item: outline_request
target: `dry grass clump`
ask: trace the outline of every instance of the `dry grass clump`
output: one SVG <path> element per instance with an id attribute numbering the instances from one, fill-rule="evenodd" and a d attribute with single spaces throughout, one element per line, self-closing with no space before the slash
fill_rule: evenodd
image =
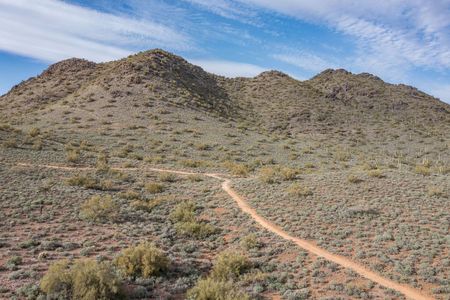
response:
<path id="1" fill-rule="evenodd" d="M 100 153 L 97 158 L 96 164 L 96 168 L 98 172 L 105 172 L 109 171 L 108 158 L 106 154 L 102 153 Z"/>
<path id="2" fill-rule="evenodd" d="M 162 193 L 165 189 L 164 185 L 163 185 L 159 183 L 147 183 L 145 186 L 145 190 L 150 193 L 153 194 Z"/>
<path id="3" fill-rule="evenodd" d="M 308 187 L 302 185 L 298 183 L 293 183 L 288 187 L 287 191 L 290 196 L 304 197 L 308 196 L 313 195 L 313 194 L 312 190 Z"/>
<path id="4" fill-rule="evenodd" d="M 422 164 L 415 166 L 414 171 L 417 175 L 418 174 L 425 176 L 429 176 L 431 174 L 431 170 L 430 167 Z"/>
<path id="5" fill-rule="evenodd" d="M 148 212 L 152 211 L 153 209 L 154 208 L 162 203 L 167 199 L 163 197 L 161 197 L 150 200 L 142 200 L 138 199 L 131 202 L 131 206 L 136 209 Z"/>
<path id="6" fill-rule="evenodd" d="M 263 183 L 267 183 L 271 184 L 276 183 L 282 181 L 291 181 L 295 179 L 296 179 L 297 174 L 299 173 L 298 170 L 287 167 L 283 167 L 277 166 L 273 167 L 269 167 L 265 166 L 267 167 L 262 167 L 259 171 L 259 178 Z"/>
<path id="7" fill-rule="evenodd" d="M 33 128 L 28 131 L 28 135 L 31 137 L 35 137 L 39 135 L 40 133 L 40 129 L 38 128 L 34 128 L 36 127 Z"/>
<path id="8" fill-rule="evenodd" d="M 18 140 L 14 138 L 11 138 L 6 140 L 2 143 L 2 146 L 5 148 L 17 148 L 18 146 Z"/>
<path id="9" fill-rule="evenodd" d="M 431 197 L 444 197 L 445 195 L 444 189 L 442 187 L 436 186 L 429 186 L 428 189 L 428 195 Z"/>
<path id="10" fill-rule="evenodd" d="M 184 167 L 195 168 L 197 168 L 202 166 L 205 164 L 201 161 L 189 159 L 186 160 L 182 160 L 181 163 Z"/>
<path id="11" fill-rule="evenodd" d="M 101 181 L 95 178 L 89 176 L 83 175 L 76 175 L 72 177 L 71 177 L 66 180 L 66 183 L 71 186 L 78 186 L 83 187 L 89 189 L 104 190 L 109 190 L 113 189 L 113 182 L 110 180 L 103 180 Z"/>
<path id="12" fill-rule="evenodd" d="M 167 182 L 175 182 L 177 179 L 176 175 L 172 173 L 166 172 L 162 172 L 158 177 L 160 181 Z"/>
<path id="13" fill-rule="evenodd" d="M 106 299 L 122 299 L 123 295 L 121 282 L 111 265 L 107 262 L 98 262 L 92 259 L 76 261 L 71 267 L 67 260 L 57 262 L 50 266 L 47 272 L 40 282 L 40 289 L 47 295 L 47 299 L 78 299 L 83 300 Z"/>
<path id="14" fill-rule="evenodd" d="M 258 178 L 264 183 L 272 184 L 273 183 L 277 182 L 277 174 L 275 169 L 270 167 L 264 167 L 260 169 Z"/>
<path id="15" fill-rule="evenodd" d="M 195 204 L 189 201 L 181 203 L 177 205 L 175 209 L 170 215 L 171 220 L 175 223 L 175 225 L 177 232 L 183 235 L 202 239 L 207 237 L 213 234 L 217 231 L 216 228 L 209 224 L 202 222 L 198 221 L 195 214 Z"/>
<path id="16" fill-rule="evenodd" d="M 120 272 L 127 276 L 135 278 L 137 277 L 148 278 L 152 276 L 159 275 L 167 270 L 169 264 L 169 260 L 166 255 L 153 244 L 146 242 L 141 242 L 139 245 L 130 247 L 126 249 L 124 249 L 114 261 L 115 264 Z"/>
<path id="17" fill-rule="evenodd" d="M 83 203 L 80 210 L 80 217 L 85 220 L 93 222 L 103 222 L 109 220 L 113 220 L 117 217 L 119 209 L 118 205 L 115 203 L 109 195 L 105 196 L 95 195 L 90 198 Z"/>
<path id="18" fill-rule="evenodd" d="M 240 176 L 243 177 L 247 176 L 250 170 L 249 169 L 245 164 L 241 164 L 228 161 L 224 163 L 224 167 L 228 169 L 232 175 L 236 176 Z"/>
<path id="19" fill-rule="evenodd" d="M 71 163 L 75 163 L 79 161 L 80 159 L 80 151 L 76 149 L 68 149 L 66 152 L 66 157 L 67 161 Z"/>
<path id="20" fill-rule="evenodd" d="M 347 181 L 351 183 L 358 183 L 362 182 L 362 179 L 361 179 L 355 175 L 353 174 L 351 174 L 347 176 Z"/>
<path id="21" fill-rule="evenodd" d="M 382 171 L 383 170 L 377 169 L 372 169 L 374 170 L 370 170 L 367 172 L 368 176 L 375 178 L 381 178 L 385 177 L 385 176 Z"/>
<path id="22" fill-rule="evenodd" d="M 252 249 L 256 249 L 261 247 L 262 245 L 255 234 L 250 234 L 241 239 L 240 245 L 243 247 L 248 250 Z"/>
<path id="23" fill-rule="evenodd" d="M 282 180 L 286 181 L 290 181 L 295 179 L 298 173 L 298 171 L 294 169 L 286 167 L 282 168 L 281 167 L 280 173 L 279 171 Z"/>

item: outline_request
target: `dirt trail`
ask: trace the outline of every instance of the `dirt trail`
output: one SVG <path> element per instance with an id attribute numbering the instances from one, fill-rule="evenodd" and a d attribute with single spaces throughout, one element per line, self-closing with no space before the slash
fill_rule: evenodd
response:
<path id="1" fill-rule="evenodd" d="M 402 294 L 409 299 L 420 300 L 430 300 L 435 298 L 425 295 L 420 291 L 411 287 L 398 283 L 375 273 L 364 266 L 353 261 L 345 257 L 334 254 L 317 246 L 311 242 L 290 235 L 280 227 L 259 215 L 247 202 L 245 199 L 232 189 L 231 184 L 231 180 L 226 178 L 222 174 L 208 173 L 199 173 L 164 169 L 154 168 L 127 168 L 113 167 L 110 169 L 134 171 L 143 169 L 158 172 L 165 172 L 183 175 L 201 175 L 217 179 L 222 181 L 222 188 L 237 204 L 242 211 L 248 214 L 260 225 L 267 230 L 276 234 L 286 240 L 292 241 L 301 248 L 311 253 L 342 266 L 353 271 L 361 276 L 370 280 L 382 286 L 396 291 Z M 73 167 L 53 165 L 39 165 L 24 163 L 18 163 L 17 166 L 28 167 L 36 167 L 67 170 L 93 170 L 93 167 Z"/>

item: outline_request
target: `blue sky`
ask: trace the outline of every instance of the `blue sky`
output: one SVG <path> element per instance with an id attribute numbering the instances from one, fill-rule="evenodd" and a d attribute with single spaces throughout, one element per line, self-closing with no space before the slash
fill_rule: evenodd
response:
<path id="1" fill-rule="evenodd" d="M 180 55 L 209 71 L 227 76 L 254 76 L 265 70 L 272 69 L 280 70 L 300 80 L 307 79 L 327 68 L 344 68 L 354 73 L 369 72 L 389 82 L 412 85 L 450 103 L 450 0 L 388 0 L 384 1 L 362 0 L 323 0 L 319 1 L 301 0 L 182 0 L 178 1 L 168 0 L 0 0 L 0 94 L 7 92 L 14 84 L 40 73 L 50 64 L 66 58 L 79 57 L 99 62 L 117 59 L 138 51 L 156 48 L 162 48 Z"/>

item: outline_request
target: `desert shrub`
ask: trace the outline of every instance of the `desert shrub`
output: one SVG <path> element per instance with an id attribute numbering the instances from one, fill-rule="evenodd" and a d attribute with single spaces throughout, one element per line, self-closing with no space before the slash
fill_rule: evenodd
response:
<path id="1" fill-rule="evenodd" d="M 104 180 L 100 181 L 97 179 L 89 176 L 81 175 L 76 175 L 66 180 L 66 183 L 71 186 L 78 186 L 83 187 L 89 189 L 104 190 L 109 190 L 113 189 L 114 185 L 112 181 L 110 180 Z"/>
<path id="2" fill-rule="evenodd" d="M 355 175 L 351 174 L 347 176 L 347 181 L 351 183 L 360 183 L 362 180 Z"/>
<path id="3" fill-rule="evenodd" d="M 32 149 L 35 150 L 41 150 L 43 147 L 43 141 L 39 138 L 38 138 L 34 140 L 32 145 Z"/>
<path id="4" fill-rule="evenodd" d="M 201 176 L 199 175 L 188 175 L 187 177 L 189 181 L 194 182 L 199 182 L 203 180 Z"/>
<path id="5" fill-rule="evenodd" d="M 264 183 L 268 183 L 271 184 L 277 182 L 277 173 L 275 169 L 270 167 L 264 167 L 259 170 L 259 174 L 258 178 Z"/>
<path id="6" fill-rule="evenodd" d="M 112 199 L 110 195 L 104 196 L 97 195 L 90 198 L 83 203 L 81 207 L 80 213 L 80 217 L 88 221 L 96 222 L 100 221 L 113 220 L 117 217 L 117 213 L 119 210 L 118 206 Z"/>
<path id="7" fill-rule="evenodd" d="M 297 170 L 286 167 L 285 167 L 280 170 L 280 176 L 282 180 L 286 181 L 290 181 L 295 179 L 298 172 L 297 171 Z"/>
<path id="8" fill-rule="evenodd" d="M 145 211 L 149 212 L 153 210 L 153 208 L 154 208 L 162 203 L 165 199 L 166 198 L 161 197 L 160 198 L 156 198 L 151 200 L 136 200 L 131 203 L 131 206 L 135 208 L 136 209 Z"/>
<path id="9" fill-rule="evenodd" d="M 97 171 L 100 172 L 107 172 L 109 169 L 108 161 L 108 157 L 104 153 L 100 153 L 97 157 L 96 166 Z"/>
<path id="10" fill-rule="evenodd" d="M 248 269 L 250 268 L 250 263 L 247 257 L 241 254 L 229 251 L 225 251 L 220 253 L 214 262 L 214 266 L 211 273 L 211 277 L 217 280 L 235 280 Z"/>
<path id="11" fill-rule="evenodd" d="M 88 176 L 80 175 L 76 175 L 66 180 L 66 183 L 71 186 L 80 186 L 88 188 L 95 188 L 97 185 L 97 180 L 94 178 Z"/>
<path id="12" fill-rule="evenodd" d="M 165 254 L 154 245 L 148 242 L 141 242 L 139 245 L 127 248 L 121 252 L 114 262 L 118 269 L 126 276 L 148 278 L 152 276 L 158 275 L 166 271 L 168 267 L 169 261 Z"/>
<path id="13" fill-rule="evenodd" d="M 381 170 L 379 169 L 375 169 L 373 170 L 369 170 L 367 174 L 368 174 L 368 176 L 375 178 L 381 178 L 385 177 L 385 176 Z"/>
<path id="14" fill-rule="evenodd" d="M 160 174 L 158 178 L 159 178 L 160 181 L 167 182 L 174 182 L 176 181 L 176 177 L 175 174 L 167 172 L 164 172 Z"/>
<path id="15" fill-rule="evenodd" d="M 288 194 L 292 196 L 299 196 L 304 197 L 312 195 L 313 193 L 311 189 L 305 186 L 303 186 L 297 183 L 294 183 L 290 185 L 287 190 Z"/>
<path id="16" fill-rule="evenodd" d="M 213 226 L 209 224 L 196 221 L 191 221 L 193 222 L 180 222 L 176 224 L 176 226 L 177 232 L 183 235 L 201 239 L 205 238 L 215 233 L 217 229 Z"/>
<path id="17" fill-rule="evenodd" d="M 426 176 L 430 175 L 431 174 L 431 170 L 430 167 L 422 164 L 420 165 L 416 165 L 414 169 L 414 172 L 421 175 Z"/>
<path id="18" fill-rule="evenodd" d="M 28 135 L 31 137 L 35 137 L 39 135 L 40 133 L 40 132 L 39 128 L 33 128 L 28 131 Z"/>
<path id="19" fill-rule="evenodd" d="M 145 186 L 145 190 L 150 193 L 153 194 L 159 193 L 163 192 L 165 188 L 164 185 L 157 183 L 147 183 Z"/>
<path id="20" fill-rule="evenodd" d="M 334 153 L 334 157 L 338 160 L 341 161 L 349 161 L 351 158 L 351 154 L 349 152 L 345 151 L 338 151 Z"/>
<path id="21" fill-rule="evenodd" d="M 187 299 L 192 300 L 246 300 L 250 299 L 248 295 L 242 292 L 238 291 L 233 283 L 229 281 L 224 281 L 216 280 L 212 278 L 200 279 L 193 288 L 188 291 L 187 295 Z"/>
<path id="22" fill-rule="evenodd" d="M 122 191 L 119 195 L 121 198 L 129 200 L 133 200 L 138 199 L 140 198 L 140 194 L 134 191 L 130 190 L 127 191 L 123 192 Z"/>
<path id="23" fill-rule="evenodd" d="M 17 139 L 13 138 L 12 138 L 5 140 L 2 144 L 2 146 L 5 148 L 16 148 L 18 147 L 18 143 Z"/>
<path id="24" fill-rule="evenodd" d="M 180 234 L 197 238 L 205 238 L 212 234 L 216 232 L 216 228 L 209 224 L 197 221 L 195 214 L 195 210 L 196 208 L 195 204 L 189 201 L 178 204 L 174 210 L 170 215 L 170 219 L 174 222 L 178 233 Z"/>
<path id="25" fill-rule="evenodd" d="M 428 189 L 428 195 L 431 197 L 443 197 L 445 194 L 444 189 L 442 187 L 436 186 L 429 186 Z"/>
<path id="26" fill-rule="evenodd" d="M 74 163 L 79 161 L 80 157 L 80 152 L 78 150 L 72 149 L 70 149 L 66 151 L 66 158 L 68 162 Z"/>
<path id="27" fill-rule="evenodd" d="M 224 167 L 228 169 L 232 175 L 245 177 L 246 176 L 248 175 L 249 171 L 248 167 L 244 164 L 241 164 L 228 161 L 224 163 Z"/>
<path id="28" fill-rule="evenodd" d="M 189 159 L 188 160 L 184 160 L 180 163 L 185 167 L 196 168 L 201 166 L 203 165 L 202 161 L 195 160 Z"/>
<path id="29" fill-rule="evenodd" d="M 46 294 L 48 299 L 79 299 L 83 300 L 110 299 L 121 299 L 123 295 L 121 287 L 121 282 L 111 265 L 107 262 L 98 262 L 92 259 L 76 261 L 70 268 L 68 261 L 59 261 L 50 266 L 47 272 L 40 282 L 40 288 Z"/>
<path id="30" fill-rule="evenodd" d="M 252 249 L 259 248 L 262 246 L 260 242 L 255 234 L 249 234 L 242 239 L 240 243 L 242 246 L 248 250 Z"/>

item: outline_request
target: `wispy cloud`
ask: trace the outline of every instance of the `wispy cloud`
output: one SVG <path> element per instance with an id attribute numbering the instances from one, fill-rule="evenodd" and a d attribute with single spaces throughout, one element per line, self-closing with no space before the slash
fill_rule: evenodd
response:
<path id="1" fill-rule="evenodd" d="M 280 54 L 276 54 L 272 55 L 273 58 L 280 61 L 293 65 L 307 71 L 318 72 L 322 71 L 329 68 L 337 68 L 336 64 L 314 54 L 305 52 L 296 52 L 298 53 Z"/>
<path id="2" fill-rule="evenodd" d="M 13 1 L 5 0 L 0 0 L 0 49 L 6 51 L 51 62 L 70 57 L 82 57 L 97 61 L 105 61 L 122 57 L 127 55 L 137 48 L 145 48 L 164 47 L 170 49 L 187 49 L 191 42 L 189 38 L 166 26 L 153 22 L 134 19 L 96 11 L 56 0 L 45 0 L 35 1 L 17 0 Z"/>
<path id="3" fill-rule="evenodd" d="M 313 1 L 305 0 L 281 0 L 277 1 L 265 0 L 240 0 L 240 2 L 250 5 L 254 5 L 293 17 L 315 23 L 323 24 L 342 33 L 356 38 L 357 46 L 363 49 L 360 53 L 377 57 L 382 65 L 388 60 L 400 67 L 414 66 L 438 69 L 450 68 L 450 38 L 448 33 L 450 29 L 450 2 L 446 0 L 427 1 L 423 0 L 403 0 L 377 1 L 366 0 L 360 1 L 344 0 L 340 1 L 334 0 Z"/>
<path id="4" fill-rule="evenodd" d="M 228 77 L 253 77 L 267 70 L 263 67 L 251 64 L 237 62 L 224 60 L 207 60 L 191 59 L 190 62 L 201 67 L 207 71 L 216 74 Z"/>
<path id="5" fill-rule="evenodd" d="M 227 18 L 243 21 L 247 23 L 251 23 L 256 24 L 254 19 L 258 16 L 254 11 L 243 5 L 235 1 L 225 0 L 217 0 L 213 1 L 207 0 L 182 0 L 184 1 L 198 6 L 211 12 L 221 16 Z"/>

